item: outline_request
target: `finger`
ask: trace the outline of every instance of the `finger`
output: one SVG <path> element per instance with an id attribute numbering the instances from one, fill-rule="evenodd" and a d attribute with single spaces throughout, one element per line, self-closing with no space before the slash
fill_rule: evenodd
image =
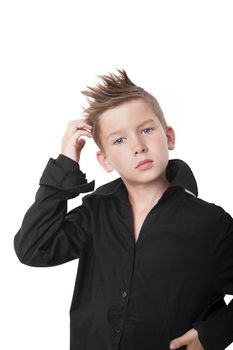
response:
<path id="1" fill-rule="evenodd" d="M 172 350 L 180 348 L 182 345 L 186 345 L 187 344 L 182 344 L 182 343 L 179 339 L 178 337 L 177 339 L 173 340 L 170 344 L 170 349 Z"/>
<path id="2" fill-rule="evenodd" d="M 171 341 L 170 344 L 170 349 L 177 349 L 182 346 L 185 345 L 187 345 L 187 338 L 186 338 L 183 336 L 176 338 Z"/>
<path id="3" fill-rule="evenodd" d="M 188 345 L 193 339 L 194 341 L 195 335 L 195 334 L 192 329 L 188 331 L 181 336 L 172 340 L 170 343 L 170 349 L 177 349 L 182 346 L 184 345 Z"/>
<path id="4" fill-rule="evenodd" d="M 86 142 L 86 140 L 81 138 L 82 139 L 77 140 L 77 145 L 76 150 L 80 153 Z"/>
<path id="5" fill-rule="evenodd" d="M 83 119 L 79 119 L 69 122 L 68 126 L 72 127 L 70 128 L 74 127 L 81 128 L 86 128 L 91 130 L 92 128 L 92 126 Z"/>
<path id="6" fill-rule="evenodd" d="M 78 129 L 73 135 L 73 138 L 76 140 L 80 138 L 82 136 L 87 136 L 91 138 L 92 138 L 92 135 L 90 131 L 87 131 L 82 129 Z"/>
<path id="7" fill-rule="evenodd" d="M 73 134 L 74 135 L 77 137 L 82 136 L 80 135 L 85 135 L 91 137 L 92 137 L 92 131 L 89 129 L 82 128 L 78 128 L 76 127 Z"/>
<path id="8" fill-rule="evenodd" d="M 67 126 L 65 133 L 66 135 L 71 136 L 79 129 L 82 130 L 87 130 L 91 131 L 92 130 L 92 126 L 82 120 L 77 120 L 75 121 L 70 121 Z"/>
<path id="9" fill-rule="evenodd" d="M 83 130 L 86 131 L 90 133 L 92 132 L 92 130 L 85 127 L 76 127 L 74 128 L 74 132 L 75 132 L 79 130 Z"/>

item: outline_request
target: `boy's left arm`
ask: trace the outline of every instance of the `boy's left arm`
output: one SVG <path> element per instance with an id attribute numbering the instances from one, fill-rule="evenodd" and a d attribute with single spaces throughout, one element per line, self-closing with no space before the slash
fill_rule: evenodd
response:
<path id="1" fill-rule="evenodd" d="M 174 344 L 173 349 L 177 349 L 183 345 L 188 345 L 187 350 L 213 350 L 223 350 L 233 342 L 233 298 L 229 303 L 229 304 L 222 307 L 217 310 L 211 318 L 211 315 L 204 320 L 197 321 L 192 324 L 193 328 L 178 338 L 171 340 L 170 347 L 172 349 L 171 345 Z M 215 241 L 214 261 L 215 275 L 215 280 L 217 291 L 224 296 L 226 294 L 233 295 L 233 218 L 219 206 L 220 212 L 220 217 L 221 229 Z"/>

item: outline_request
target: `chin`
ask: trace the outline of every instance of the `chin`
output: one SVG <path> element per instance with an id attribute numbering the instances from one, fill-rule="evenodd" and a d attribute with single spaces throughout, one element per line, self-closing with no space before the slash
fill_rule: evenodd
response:
<path id="1" fill-rule="evenodd" d="M 141 176 L 138 176 L 134 178 L 128 179 L 125 180 L 128 182 L 134 184 L 143 184 L 150 183 L 159 179 L 162 175 L 161 174 L 157 175 L 159 174 L 147 174 L 143 173 L 145 174 L 141 174 Z"/>

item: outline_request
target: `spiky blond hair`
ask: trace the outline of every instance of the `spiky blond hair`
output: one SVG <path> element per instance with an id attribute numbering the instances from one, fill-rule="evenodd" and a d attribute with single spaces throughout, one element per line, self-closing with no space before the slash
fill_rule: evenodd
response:
<path id="1" fill-rule="evenodd" d="M 103 80 L 102 84 L 98 83 L 93 87 L 87 86 L 87 89 L 80 92 L 86 96 L 89 104 L 89 107 L 82 107 L 84 110 L 83 115 L 86 122 L 92 126 L 92 135 L 95 142 L 102 151 L 103 149 L 100 138 L 100 129 L 99 116 L 108 109 L 115 107 L 127 101 L 135 99 L 141 99 L 150 105 L 153 111 L 160 121 L 165 130 L 167 125 L 164 115 L 156 98 L 142 88 L 134 84 L 129 78 L 125 70 L 116 69 L 119 73 L 119 75 L 108 73 L 108 75 L 97 75 Z"/>

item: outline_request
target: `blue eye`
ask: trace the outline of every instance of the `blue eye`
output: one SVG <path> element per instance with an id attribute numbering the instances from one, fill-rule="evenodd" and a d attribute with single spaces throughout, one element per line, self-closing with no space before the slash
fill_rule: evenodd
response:
<path id="1" fill-rule="evenodd" d="M 122 138 L 123 137 L 119 138 L 115 141 L 112 143 L 117 144 L 121 144 L 123 142 L 118 142 L 124 139 Z"/>
<path id="2" fill-rule="evenodd" d="M 151 130 L 153 130 L 153 128 L 145 128 L 141 130 L 144 131 L 148 131 L 150 132 L 145 132 L 146 134 L 150 133 Z"/>

